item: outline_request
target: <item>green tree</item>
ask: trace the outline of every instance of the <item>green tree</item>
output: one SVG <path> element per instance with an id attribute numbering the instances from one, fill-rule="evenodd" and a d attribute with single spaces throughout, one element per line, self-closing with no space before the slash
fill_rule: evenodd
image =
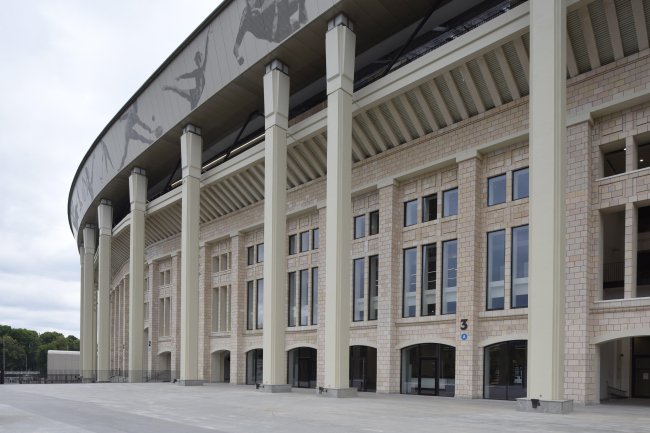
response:
<path id="1" fill-rule="evenodd" d="M 7 371 L 13 371 L 24 370 L 25 364 L 25 359 L 26 355 L 25 351 L 15 339 L 8 335 L 2 335 L 0 339 L 4 346 L 4 353 Z M 0 357 L 3 356 L 0 352 Z M 2 361 L 1 357 L 0 362 Z"/>

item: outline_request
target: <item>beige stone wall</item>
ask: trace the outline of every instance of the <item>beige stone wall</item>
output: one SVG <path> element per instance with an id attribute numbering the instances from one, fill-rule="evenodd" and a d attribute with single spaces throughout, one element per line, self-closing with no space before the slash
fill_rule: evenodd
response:
<path id="1" fill-rule="evenodd" d="M 367 215 L 365 237 L 351 242 L 352 259 L 366 258 L 365 280 L 368 285 L 368 257 L 379 254 L 379 318 L 375 321 L 365 320 L 351 323 L 351 344 L 363 344 L 378 348 L 377 392 L 400 392 L 400 348 L 415 342 L 452 341 L 456 347 L 456 396 L 483 398 L 483 342 L 498 339 L 505 340 L 527 334 L 528 308 L 510 309 L 512 228 L 528 224 L 528 198 L 512 201 L 512 171 L 529 166 L 527 140 L 513 145 L 369 191 L 352 199 L 352 216 Z M 591 339 L 630 330 L 650 330 L 650 300 L 598 301 L 600 212 L 616 207 L 627 209 L 626 256 L 627 262 L 626 293 L 631 294 L 634 209 L 650 202 L 650 170 L 638 170 L 601 180 L 601 145 L 622 141 L 630 144 L 645 137 L 650 119 L 650 103 L 567 128 L 567 221 L 565 387 L 566 397 L 581 403 L 598 401 L 596 348 Z M 213 351 L 231 351 L 231 383 L 245 383 L 246 350 L 262 347 L 262 330 L 246 330 L 247 282 L 263 278 L 263 263 L 247 264 L 247 248 L 263 243 L 263 200 L 202 225 L 199 365 L 200 377 L 211 381 Z M 354 164 L 351 189 L 373 184 L 385 179 L 528 128 L 528 97 L 524 97 Z M 319 267 L 318 325 L 287 327 L 286 348 L 304 345 L 318 348 L 318 384 L 323 382 L 325 250 L 325 209 L 316 206 L 326 198 L 325 177 L 288 190 L 287 211 L 310 210 L 287 220 L 287 236 L 310 230 L 310 251 L 287 257 L 287 272 L 309 269 L 310 313 L 312 268 Z M 150 369 L 157 365 L 157 353 L 171 351 L 173 370 L 178 368 L 179 341 L 180 235 L 149 246 L 146 251 L 150 283 Z M 568 80 L 567 109 L 569 115 L 611 100 L 624 92 L 646 88 L 649 50 Z M 506 230 L 505 309 L 486 311 L 487 232 Z M 440 316 L 442 242 L 458 239 L 458 313 Z M 123 342 L 128 284 L 122 284 L 128 271 L 128 263 L 113 277 L 113 310 L 115 338 L 111 338 L 113 369 L 126 365 L 119 355 Z M 437 244 L 437 315 L 420 316 L 422 259 L 422 245 Z M 404 248 L 418 248 L 416 317 L 402 318 L 403 262 Z M 230 330 L 216 333 L 212 329 L 212 288 L 229 286 Z M 505 173 L 507 180 L 506 203 L 487 207 L 488 178 Z M 164 296 L 172 296 L 172 336 L 161 339 L 158 328 L 158 300 Z M 459 215 L 442 218 L 442 191 L 459 187 Z M 438 193 L 438 220 L 422 223 L 422 197 Z M 403 228 L 404 202 L 418 198 L 418 224 Z M 216 272 L 212 267 L 212 256 L 230 253 L 231 263 L 229 270 Z M 380 233 L 370 237 L 368 214 L 379 209 Z M 160 270 L 172 269 L 172 284 L 164 288 L 158 280 Z M 312 229 L 320 228 L 320 249 L 311 249 Z M 460 319 L 468 319 L 469 330 L 460 332 Z M 468 333 L 468 340 L 462 341 L 461 333 Z"/>

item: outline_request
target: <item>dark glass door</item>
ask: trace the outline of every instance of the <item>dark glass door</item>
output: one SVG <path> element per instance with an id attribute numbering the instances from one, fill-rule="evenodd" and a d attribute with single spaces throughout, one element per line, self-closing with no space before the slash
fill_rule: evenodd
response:
<path id="1" fill-rule="evenodd" d="M 636 356 L 634 359 L 634 397 L 641 398 L 650 398 L 650 356 Z"/>
<path id="2" fill-rule="evenodd" d="M 437 395 L 438 385 L 437 362 L 437 358 L 420 358 L 419 367 L 420 376 L 419 379 L 419 390 L 418 394 L 423 395 Z"/>
<path id="3" fill-rule="evenodd" d="M 310 388 L 310 380 L 311 358 L 300 357 L 299 361 L 298 376 L 298 387 L 306 388 Z"/>
<path id="4" fill-rule="evenodd" d="M 484 370 L 484 399 L 513 400 L 526 397 L 527 393 L 527 341 L 511 341 L 496 344 L 485 348 L 484 357 L 485 357 Z"/>
<path id="5" fill-rule="evenodd" d="M 354 357 L 350 359 L 351 364 L 350 379 L 351 383 L 351 387 L 357 388 L 357 390 L 361 392 L 366 391 L 365 370 L 365 358 L 358 357 Z"/>

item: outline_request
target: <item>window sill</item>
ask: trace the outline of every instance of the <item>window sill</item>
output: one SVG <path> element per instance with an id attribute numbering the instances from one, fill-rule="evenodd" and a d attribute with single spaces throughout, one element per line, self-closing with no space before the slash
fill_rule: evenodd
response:
<path id="1" fill-rule="evenodd" d="M 421 325 L 424 324 L 433 323 L 456 322 L 456 313 L 451 314 L 430 316 L 422 316 L 403 318 L 399 318 L 395 321 L 396 326 Z"/>
<path id="2" fill-rule="evenodd" d="M 650 297 L 645 297 L 641 298 L 630 298 L 611 300 L 601 300 L 595 301 L 591 304 L 590 309 L 595 310 L 600 310 L 618 308 L 627 308 L 646 307 L 650 306 Z"/>
<path id="3" fill-rule="evenodd" d="M 263 333 L 263 329 L 256 329 L 254 330 L 248 330 L 244 331 L 244 335 L 262 335 Z"/>
<path id="4" fill-rule="evenodd" d="M 650 167 L 646 167 L 644 168 L 638 169 L 627 172 L 622 173 L 606 177 L 599 178 L 594 181 L 597 182 L 613 180 L 616 181 L 620 180 L 617 178 L 627 175 L 640 174 L 642 171 L 650 169 Z"/>
<path id="5" fill-rule="evenodd" d="M 296 325 L 298 326 L 287 327 L 285 328 L 286 332 L 299 332 L 312 331 L 316 331 L 318 327 L 318 325 L 306 325 L 300 326 Z"/>
<path id="6" fill-rule="evenodd" d="M 222 338 L 227 337 L 228 339 L 231 335 L 231 331 L 224 331 L 222 332 L 211 332 L 210 335 L 211 338 Z"/>
<path id="7" fill-rule="evenodd" d="M 485 311 L 479 312 L 479 319 L 486 319 L 488 320 L 494 318 L 512 317 L 521 316 L 528 316 L 528 306 L 523 308 L 505 309 L 499 310 L 495 310 Z"/>

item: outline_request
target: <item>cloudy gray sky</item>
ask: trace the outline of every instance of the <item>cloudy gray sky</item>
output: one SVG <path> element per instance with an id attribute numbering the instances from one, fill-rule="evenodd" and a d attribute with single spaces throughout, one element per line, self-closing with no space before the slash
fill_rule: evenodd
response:
<path id="1" fill-rule="evenodd" d="M 0 144 L 0 324 L 43 331 L 56 331 L 79 336 L 79 256 L 67 220 L 67 196 L 77 167 L 86 151 L 112 117 L 166 58 L 219 4 L 221 0 L 191 0 L 182 2 L 167 0 L 114 0 L 109 2 L 61 0 L 2 2 L 0 20 Z"/>

